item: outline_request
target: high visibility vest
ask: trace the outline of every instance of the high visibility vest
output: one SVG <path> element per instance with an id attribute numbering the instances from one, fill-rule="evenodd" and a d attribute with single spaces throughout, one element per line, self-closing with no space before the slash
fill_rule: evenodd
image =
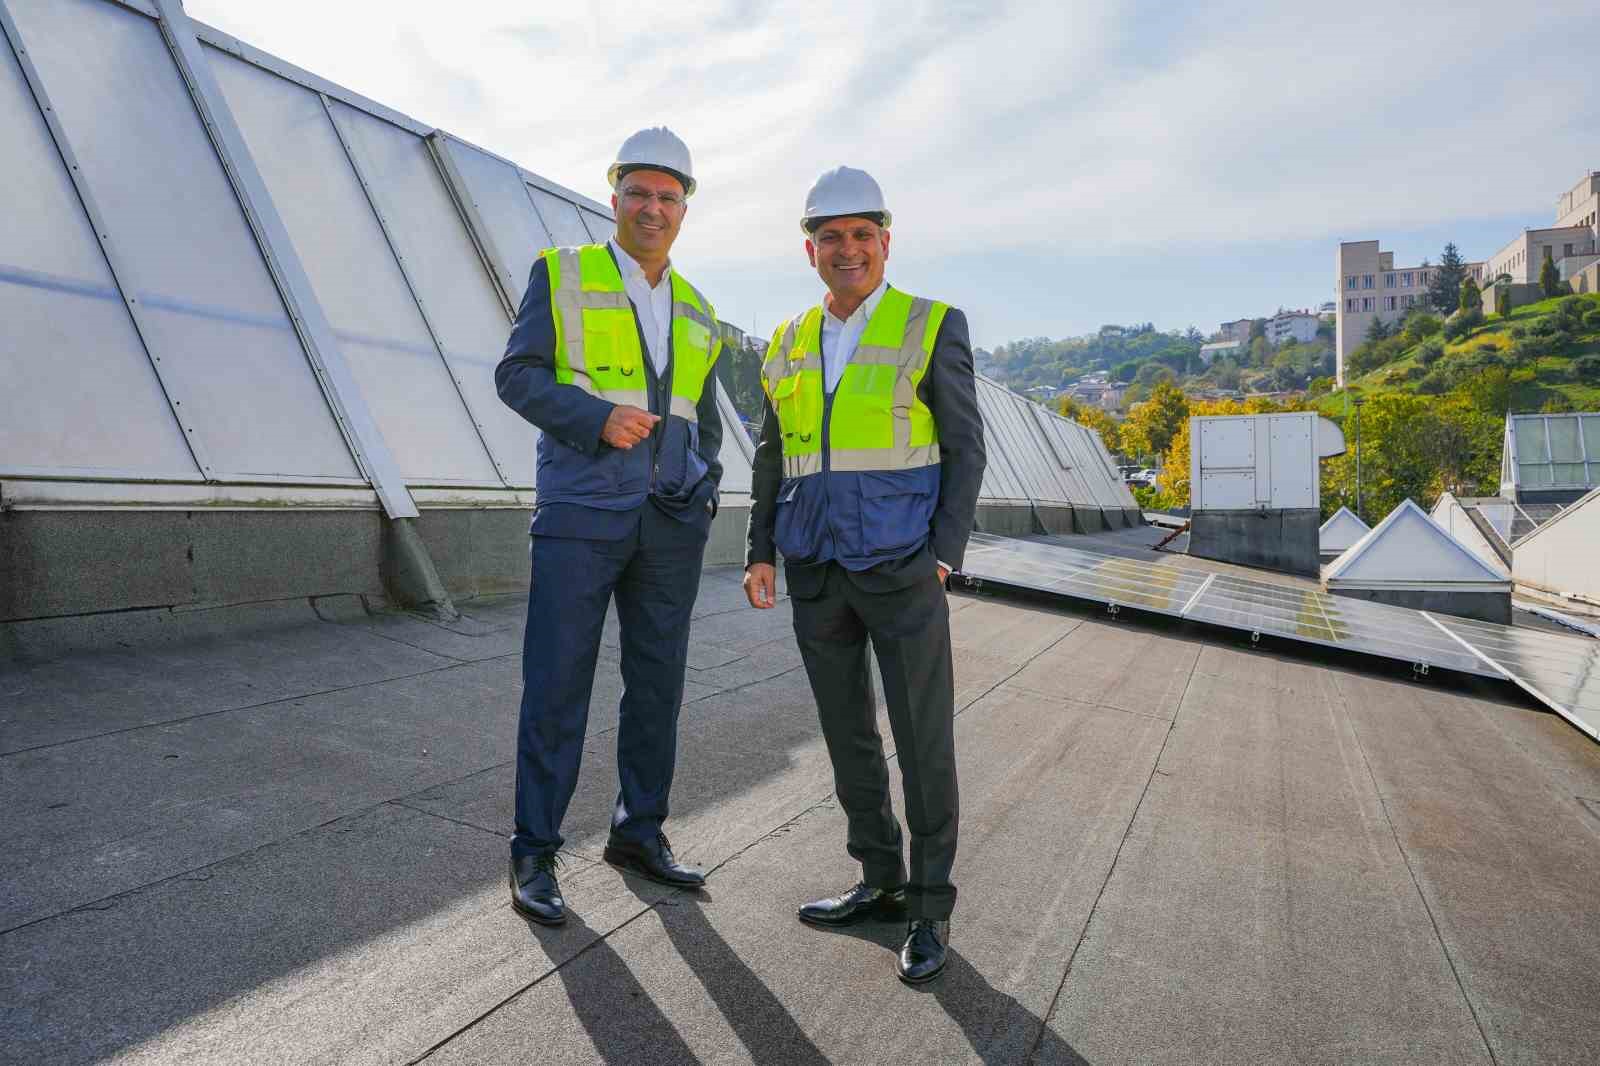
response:
<path id="1" fill-rule="evenodd" d="M 615 261 L 604 243 L 553 249 L 542 252 L 548 268 L 555 332 L 555 374 L 558 384 L 572 384 L 610 402 L 651 410 L 637 321 Z M 713 308 L 676 270 L 670 271 L 672 299 L 671 338 L 671 395 L 668 413 L 697 423 L 697 406 L 722 347 Z"/>
<path id="2" fill-rule="evenodd" d="M 948 304 L 910 296 L 891 287 L 885 291 L 835 389 L 828 425 L 823 427 L 825 403 L 821 344 L 822 306 L 815 307 L 777 328 L 763 363 L 762 386 L 781 424 L 784 476 L 794 478 L 823 472 L 824 436 L 831 471 L 904 471 L 939 464 L 938 429 L 931 412 L 916 393 L 927 368 Z"/>

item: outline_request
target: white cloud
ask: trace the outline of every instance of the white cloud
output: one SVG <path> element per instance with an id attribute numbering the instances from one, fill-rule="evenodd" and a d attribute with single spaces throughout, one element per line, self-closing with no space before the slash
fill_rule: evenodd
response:
<path id="1" fill-rule="evenodd" d="M 1540 210 L 1590 166 L 1598 121 L 1579 101 L 1600 14 L 1585 8 L 1418 2 L 1368 7 L 1228 3 L 1192 10 L 1151 3 L 747 3 L 515 5 L 481 0 L 372 2 L 187 0 L 191 15 L 419 119 L 446 129 L 598 199 L 607 195 L 602 176 L 617 143 L 639 125 L 670 124 L 692 145 L 701 186 L 678 252 L 683 260 L 766 273 L 797 258 L 799 204 L 814 174 L 841 161 L 869 168 L 880 178 L 895 208 L 901 260 L 1003 252 L 1049 260 L 1096 255 L 1157 260 L 1167 251 L 1319 238 L 1331 242 L 1470 217 Z"/>

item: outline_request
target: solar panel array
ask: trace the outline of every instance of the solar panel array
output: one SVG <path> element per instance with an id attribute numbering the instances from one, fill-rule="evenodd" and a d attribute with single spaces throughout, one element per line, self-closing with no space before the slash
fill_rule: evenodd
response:
<path id="1" fill-rule="evenodd" d="M 1600 642 L 1328 594 L 1318 587 L 1291 585 L 1193 569 L 1166 561 L 1145 561 L 1053 544 L 974 534 L 959 581 L 975 591 L 990 586 L 1025 589 L 1103 605 L 1114 615 L 1126 607 L 1249 633 L 1254 640 L 1266 635 L 1409 663 L 1422 675 L 1435 667 L 1511 681 L 1541 700 L 1590 736 L 1600 740 Z"/>

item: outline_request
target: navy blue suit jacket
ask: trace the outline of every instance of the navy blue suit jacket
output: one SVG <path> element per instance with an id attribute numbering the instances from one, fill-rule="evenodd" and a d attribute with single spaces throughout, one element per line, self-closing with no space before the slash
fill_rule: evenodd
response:
<path id="1" fill-rule="evenodd" d="M 596 461 L 612 449 L 600 436 L 614 404 L 575 386 L 555 381 L 555 334 L 548 269 L 542 256 L 534 261 L 524 297 L 494 377 L 501 400 L 558 444 Z M 723 429 L 716 398 L 716 375 L 709 373 L 697 407 L 699 453 L 708 470 L 689 502 L 672 505 L 654 496 L 648 498 L 663 511 L 683 521 L 708 527 L 714 512 L 723 468 L 718 460 Z M 637 521 L 636 508 L 617 510 L 614 501 L 596 501 L 597 507 L 568 502 L 536 504 L 533 525 L 535 534 L 609 540 L 625 537 Z M 652 413 L 666 415 L 657 400 L 661 383 L 648 356 L 644 362 Z M 668 421 L 664 416 L 648 440 L 635 448 L 660 449 Z M 648 351 L 641 330 L 639 336 L 640 351 Z"/>

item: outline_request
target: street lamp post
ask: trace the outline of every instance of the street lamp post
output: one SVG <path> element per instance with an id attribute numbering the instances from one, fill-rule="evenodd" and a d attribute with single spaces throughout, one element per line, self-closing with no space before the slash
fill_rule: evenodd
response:
<path id="1" fill-rule="evenodd" d="M 1356 455 L 1355 459 L 1356 503 L 1355 511 L 1358 518 L 1362 517 L 1361 445 L 1361 423 L 1360 410 L 1364 403 L 1362 398 L 1352 398 L 1355 409 Z"/>

